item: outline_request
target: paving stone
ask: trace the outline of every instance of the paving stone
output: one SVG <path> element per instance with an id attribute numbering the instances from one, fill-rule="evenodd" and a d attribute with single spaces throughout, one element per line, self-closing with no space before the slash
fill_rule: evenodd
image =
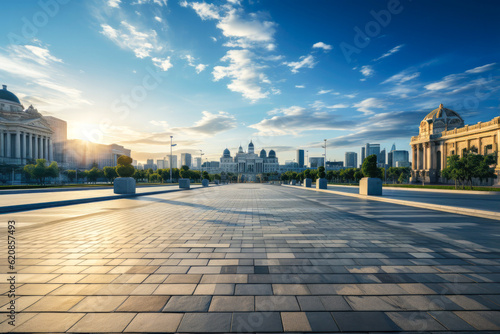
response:
<path id="1" fill-rule="evenodd" d="M 300 308 L 295 297 L 293 296 L 255 296 L 255 310 L 258 311 L 299 311 Z"/>
<path id="2" fill-rule="evenodd" d="M 163 312 L 204 312 L 208 311 L 209 307 L 212 297 L 210 296 L 172 296 L 169 300 L 166 306 L 164 307 Z"/>
<path id="3" fill-rule="evenodd" d="M 273 284 L 272 286 L 274 295 L 310 295 L 311 293 L 305 284 Z"/>
<path id="4" fill-rule="evenodd" d="M 160 284 L 157 288 L 153 293 L 155 295 L 191 295 L 194 291 L 197 285 L 195 284 Z"/>
<path id="5" fill-rule="evenodd" d="M 179 332 L 229 332 L 231 327 L 231 323 L 232 313 L 186 313 L 183 318 L 177 330 Z"/>
<path id="6" fill-rule="evenodd" d="M 254 296 L 261 295 L 270 295 L 274 294 L 272 289 L 271 284 L 236 284 L 235 289 L 235 295 L 250 295 Z"/>
<path id="7" fill-rule="evenodd" d="M 447 329 L 455 331 L 465 331 L 474 330 L 474 328 L 462 319 L 452 312 L 446 311 L 430 311 L 429 314 L 441 324 L 445 326 Z"/>
<path id="8" fill-rule="evenodd" d="M 500 312 L 496 311 L 454 311 L 455 314 L 478 330 L 500 330 Z"/>
<path id="9" fill-rule="evenodd" d="M 249 313 L 241 312 L 243 313 L 237 312 L 239 313 L 233 313 L 232 323 L 231 328 L 231 332 L 283 332 L 281 317 L 279 312 L 247 312 Z"/>
<path id="10" fill-rule="evenodd" d="M 157 312 L 161 311 L 167 302 L 170 297 L 168 296 L 130 296 L 118 307 L 117 312 Z"/>
<path id="11" fill-rule="evenodd" d="M 71 312 L 111 312 L 118 308 L 127 298 L 127 296 L 87 296 L 81 301 L 69 310 Z"/>
<path id="12" fill-rule="evenodd" d="M 180 324 L 183 314 L 165 313 L 140 313 L 134 318 L 124 331 L 125 332 L 147 332 L 152 333 L 157 332 L 161 333 L 170 332 L 175 332 Z"/>
<path id="13" fill-rule="evenodd" d="M 312 332 L 335 332 L 339 331 L 339 329 L 332 317 L 331 313 L 327 312 L 305 312 L 310 325 Z"/>
<path id="14" fill-rule="evenodd" d="M 26 312 L 62 312 L 67 311 L 72 308 L 75 304 L 79 303 L 85 296 L 45 296 L 35 303 L 26 309 Z M 19 312 L 19 303 L 16 302 L 16 307 Z"/>
<path id="15" fill-rule="evenodd" d="M 122 332 L 130 322 L 136 315 L 135 313 L 88 313 L 73 326 L 68 330 L 71 332 L 81 332 L 85 333 L 94 332 Z"/>
<path id="16" fill-rule="evenodd" d="M 424 312 L 386 312 L 386 314 L 394 323 L 402 329 L 408 331 L 434 331 L 432 330 L 441 331 L 447 329 L 441 325 L 441 324 L 428 314 Z"/>
<path id="17" fill-rule="evenodd" d="M 209 310 L 211 312 L 250 312 L 254 311 L 254 296 L 213 296 L 211 304 Z"/>
<path id="18" fill-rule="evenodd" d="M 354 332 L 358 331 L 363 332 L 367 332 L 376 330 L 379 331 L 398 331 L 402 329 L 394 323 L 387 315 L 382 312 L 332 312 L 332 315 L 336 323 L 341 331 L 349 331 Z"/>
<path id="19" fill-rule="evenodd" d="M 283 324 L 284 331 L 298 332 L 303 331 L 310 331 L 312 330 L 307 316 L 305 312 L 281 312 L 281 316 Z"/>
<path id="20" fill-rule="evenodd" d="M 15 332 L 47 332 L 51 333 L 56 332 L 64 332 L 68 330 L 78 321 L 84 316 L 84 313 L 39 313 L 32 317 L 24 323 L 20 324 L 16 322 L 18 324 L 15 328 Z"/>

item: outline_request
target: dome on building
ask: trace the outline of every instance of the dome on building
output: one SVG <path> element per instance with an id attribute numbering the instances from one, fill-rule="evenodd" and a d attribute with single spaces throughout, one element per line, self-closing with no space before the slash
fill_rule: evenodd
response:
<path id="1" fill-rule="evenodd" d="M 223 156 L 224 158 L 228 158 L 232 156 L 230 156 L 230 151 L 226 148 L 223 152 Z"/>
<path id="2" fill-rule="evenodd" d="M 435 134 L 444 131 L 450 130 L 464 126 L 464 121 L 458 113 L 450 109 L 444 107 L 441 103 L 438 108 L 432 111 L 423 119 L 422 123 L 426 123 L 430 126 L 429 130 L 430 134 Z"/>
<path id="3" fill-rule="evenodd" d="M 20 101 L 16 95 L 11 92 L 7 90 L 7 86 L 5 85 L 3 85 L 3 87 L 0 91 L 0 100 L 5 100 L 19 104 L 21 104 Z"/>
<path id="4" fill-rule="evenodd" d="M 260 152 L 260 158 L 266 158 L 267 154 L 265 150 L 266 149 L 262 149 Z"/>
<path id="5" fill-rule="evenodd" d="M 242 146 L 240 144 L 238 151 L 238 153 L 244 153 L 243 150 Z"/>
<path id="6" fill-rule="evenodd" d="M 275 158 L 276 156 L 276 154 L 274 150 L 270 150 L 269 153 L 268 157 L 271 158 Z"/>
<path id="7" fill-rule="evenodd" d="M 253 149 L 254 145 L 252 141 L 251 141 L 248 146 L 250 149 L 252 147 Z"/>

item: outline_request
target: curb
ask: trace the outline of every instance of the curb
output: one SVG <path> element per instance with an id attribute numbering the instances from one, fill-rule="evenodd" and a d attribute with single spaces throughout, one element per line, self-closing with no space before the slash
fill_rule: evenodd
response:
<path id="1" fill-rule="evenodd" d="M 77 199 L 53 202 L 47 202 L 28 204 L 17 205 L 0 207 L 0 214 L 13 213 L 40 209 L 57 207 L 96 202 L 127 198 L 133 198 L 141 196 L 161 194 L 164 193 L 198 189 L 202 189 L 201 187 L 197 188 L 185 189 L 173 189 L 140 193 L 96 197 L 92 198 Z"/>
<path id="2" fill-rule="evenodd" d="M 485 218 L 495 220 L 500 220 L 500 213 L 492 211 L 469 209 L 442 205 L 414 202 L 404 200 L 392 199 L 375 196 L 371 196 L 342 192 L 331 190 L 320 189 L 312 188 L 306 188 L 288 185 L 282 185 L 286 187 L 297 188 L 306 190 L 330 193 L 338 195 L 347 196 L 364 199 L 376 201 L 396 204 L 432 210 L 452 213 L 471 216 Z"/>
<path id="3" fill-rule="evenodd" d="M 430 189 L 422 188 L 412 188 L 398 187 L 384 186 L 383 189 L 386 190 L 396 190 L 413 191 L 442 193 L 465 194 L 489 195 L 500 195 L 500 191 L 489 191 L 469 190 L 463 190 L 459 189 L 455 190 L 451 189 L 436 189 L 428 188 Z M 332 184 L 329 186 L 336 187 L 355 188 L 359 188 L 359 186 L 352 186 Z"/>

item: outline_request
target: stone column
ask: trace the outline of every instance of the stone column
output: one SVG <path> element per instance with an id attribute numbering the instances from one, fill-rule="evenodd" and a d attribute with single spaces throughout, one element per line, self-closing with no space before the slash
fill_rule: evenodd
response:
<path id="1" fill-rule="evenodd" d="M 11 146 L 11 135 L 9 131 L 7 131 L 6 136 L 6 156 L 7 158 L 11 158 L 12 157 Z"/>
<path id="2" fill-rule="evenodd" d="M 28 136 L 28 158 L 32 159 L 33 157 L 33 147 L 32 143 L 33 137 L 31 133 L 29 133 Z"/>
<path id="3" fill-rule="evenodd" d="M 43 159 L 44 157 L 44 153 L 43 136 L 41 135 L 39 135 L 39 159 Z"/>
<path id="4" fill-rule="evenodd" d="M 33 157 L 35 160 L 39 158 L 39 150 L 38 139 L 38 135 L 35 134 L 34 137 L 34 152 Z"/>
<path id="5" fill-rule="evenodd" d="M 48 161 L 49 161 L 49 157 L 48 144 L 48 137 L 45 137 L 44 142 L 44 159 Z"/>
<path id="6" fill-rule="evenodd" d="M 48 153 L 49 159 L 49 161 L 52 162 L 53 160 L 53 144 L 51 139 L 49 137 L 48 142 L 48 149 L 49 155 Z"/>
<path id="7" fill-rule="evenodd" d="M 15 144 L 15 158 L 21 158 L 21 143 L 20 139 L 21 136 L 19 130 L 16 131 Z"/>
<path id="8" fill-rule="evenodd" d="M 416 158 L 417 154 L 416 153 L 417 149 L 416 148 L 417 146 L 416 145 L 412 145 L 412 169 L 415 170 L 417 169 L 417 165 Z"/>
<path id="9" fill-rule="evenodd" d="M 2 131 L 0 131 L 0 157 L 4 157 L 4 132 Z"/>

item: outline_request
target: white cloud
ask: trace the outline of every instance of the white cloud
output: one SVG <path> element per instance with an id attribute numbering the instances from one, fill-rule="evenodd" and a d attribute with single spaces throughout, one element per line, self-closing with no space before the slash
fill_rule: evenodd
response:
<path id="1" fill-rule="evenodd" d="M 119 4 L 121 3 L 121 0 L 108 0 L 108 6 L 116 8 L 119 8 Z"/>
<path id="2" fill-rule="evenodd" d="M 493 69 L 496 64 L 497 63 L 491 63 L 489 64 L 488 64 L 471 69 L 470 69 L 464 72 L 467 73 L 474 73 L 472 74 L 481 73 Z"/>
<path id="3" fill-rule="evenodd" d="M 152 52 L 160 52 L 163 48 L 158 41 L 156 31 L 152 30 L 142 32 L 132 25 L 125 21 L 121 21 L 121 28 L 116 29 L 107 24 L 101 24 L 102 29 L 101 33 L 123 49 L 129 49 L 133 51 L 138 58 L 143 58 L 150 57 Z"/>
<path id="4" fill-rule="evenodd" d="M 373 61 L 377 61 L 384 58 L 388 57 L 394 54 L 395 53 L 399 52 L 404 45 L 404 43 L 393 48 L 379 57 L 373 60 Z"/>
<path id="5" fill-rule="evenodd" d="M 411 80 L 416 78 L 420 76 L 420 72 L 416 72 L 410 73 L 412 72 L 406 70 L 401 72 L 390 77 L 381 83 L 384 84 L 389 83 L 393 83 L 400 84 Z"/>
<path id="6" fill-rule="evenodd" d="M 217 38 L 212 36 L 209 38 L 211 38 L 213 42 L 217 42 Z"/>
<path id="7" fill-rule="evenodd" d="M 351 127 L 356 124 L 350 120 L 345 121 L 340 120 L 338 116 L 325 112 L 319 112 L 315 109 L 310 109 L 297 106 L 292 106 L 287 108 L 274 109 L 267 113 L 273 117 L 261 121 L 255 124 L 249 125 L 249 127 L 257 130 L 259 135 L 266 136 L 297 135 L 305 131 L 332 130 L 343 130 Z"/>
<path id="8" fill-rule="evenodd" d="M 140 5 L 149 3 L 153 3 L 160 6 L 167 6 L 168 1 L 166 0 L 137 0 L 131 5 Z"/>
<path id="9" fill-rule="evenodd" d="M 62 60 L 52 55 L 51 55 L 50 51 L 46 48 L 33 45 L 12 45 L 11 50 L 15 52 L 16 56 L 20 58 L 28 59 L 41 65 L 46 65 L 52 62 L 57 62 L 61 63 Z"/>
<path id="10" fill-rule="evenodd" d="M 205 70 L 208 65 L 203 64 L 199 64 L 195 66 L 196 70 L 196 71 L 198 74 Z"/>
<path id="11" fill-rule="evenodd" d="M 274 50 L 274 43 L 275 22 L 259 20 L 257 14 L 250 15 L 250 19 L 245 19 L 234 9 L 232 9 L 218 22 L 217 27 L 222 30 L 223 35 L 231 39 L 227 46 L 237 46 L 247 48 L 258 46 L 261 46 L 269 50 Z"/>
<path id="12" fill-rule="evenodd" d="M 441 80 L 437 82 L 432 83 L 425 86 L 424 87 L 425 89 L 433 91 L 445 89 L 451 87 L 459 78 L 459 76 L 455 74 L 452 74 L 445 77 Z"/>
<path id="13" fill-rule="evenodd" d="M 186 133 L 194 135 L 213 136 L 218 133 L 230 130 L 236 128 L 237 124 L 236 119 L 232 114 L 226 112 L 220 111 L 217 113 L 211 113 L 207 111 L 203 111 L 201 120 L 197 121 L 194 125 L 190 127 L 186 127 L 172 128 L 171 131 L 175 133 Z"/>
<path id="14" fill-rule="evenodd" d="M 356 93 L 352 93 L 354 94 L 347 94 L 343 96 L 349 98 L 354 98 L 359 94 Z"/>
<path id="15" fill-rule="evenodd" d="M 388 104 L 381 100 L 376 98 L 368 98 L 364 100 L 354 104 L 353 107 L 357 108 L 358 111 L 362 112 L 366 115 L 373 114 L 374 112 L 370 109 L 375 109 L 373 108 L 380 109 L 385 108 Z"/>
<path id="16" fill-rule="evenodd" d="M 219 12 L 218 14 L 218 9 L 215 5 L 206 3 L 204 2 L 191 2 L 193 3 L 189 3 L 185 6 L 189 6 L 192 7 L 202 20 L 213 19 L 219 19 L 220 17 Z"/>
<path id="17" fill-rule="evenodd" d="M 332 49 L 332 46 L 324 43 L 322 42 L 318 42 L 313 45 L 313 48 L 320 48 L 326 51 L 328 51 Z"/>
<path id="18" fill-rule="evenodd" d="M 295 85 L 295 88 L 299 88 L 300 89 L 305 88 L 305 85 Z"/>
<path id="19" fill-rule="evenodd" d="M 170 61 L 170 57 L 163 59 L 155 57 L 152 59 L 154 65 L 159 68 L 163 71 L 167 71 L 172 67 L 173 67 L 172 63 Z"/>
<path id="20" fill-rule="evenodd" d="M 162 18 L 158 16 L 155 16 L 154 19 L 159 22 L 161 23 L 162 22 Z"/>
<path id="21" fill-rule="evenodd" d="M 331 90 L 321 90 L 316 94 L 320 95 L 327 94 L 327 93 L 331 93 L 333 91 Z"/>
<path id="22" fill-rule="evenodd" d="M 372 67 L 373 66 L 367 65 L 361 67 L 360 71 L 365 77 L 369 77 L 373 75 L 374 73 L 374 71 Z"/>
<path id="23" fill-rule="evenodd" d="M 338 109 L 347 108 L 351 105 L 345 104 L 339 103 L 341 104 L 330 105 L 332 106 L 328 106 L 325 108 L 332 109 Z"/>
<path id="24" fill-rule="evenodd" d="M 284 62 L 283 64 L 291 68 L 292 73 L 298 73 L 299 69 L 304 68 L 313 68 L 316 64 L 312 55 L 307 55 L 309 56 L 301 56 L 299 61 L 295 62 Z"/>
<path id="25" fill-rule="evenodd" d="M 221 60 L 225 62 L 229 62 L 229 66 L 216 66 L 212 73 L 216 82 L 226 77 L 231 78 L 231 83 L 226 86 L 232 91 L 241 93 L 246 98 L 253 101 L 268 97 L 269 92 L 263 92 L 260 83 L 270 82 L 261 71 L 263 67 L 255 63 L 254 60 L 255 55 L 248 50 L 229 50 Z"/>

